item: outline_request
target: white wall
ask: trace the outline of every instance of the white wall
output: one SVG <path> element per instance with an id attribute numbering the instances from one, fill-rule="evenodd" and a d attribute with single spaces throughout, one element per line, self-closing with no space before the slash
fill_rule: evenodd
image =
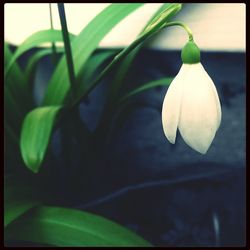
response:
<path id="1" fill-rule="evenodd" d="M 246 29 L 246 8 L 245 4 L 223 4 L 184 4 L 183 9 L 175 19 L 186 23 L 193 31 L 195 40 L 201 49 L 206 50 L 216 50 L 245 51 Z M 36 31 L 50 28 L 49 11 L 49 4 L 17 4 L 9 3 L 5 4 L 4 15 L 4 34 L 5 40 L 14 44 L 20 44 L 27 37 Z M 117 47 L 126 46 L 134 40 L 142 28 L 161 4 L 154 4 L 150 3 L 143 6 L 131 14 L 111 31 L 103 40 L 100 44 L 101 47 Z M 79 33 L 95 15 L 105 8 L 109 4 L 88 4 L 85 3 L 81 4 L 65 4 L 67 18 L 69 31 L 75 34 Z M 161 49 L 178 49 L 182 48 L 188 38 L 186 34 L 181 28 L 175 27 L 167 29 L 157 36 L 149 45 Z M 52 4 L 54 27 L 60 29 L 60 24 L 56 4 Z"/>
<path id="2" fill-rule="evenodd" d="M 230 50 L 245 51 L 246 45 L 246 8 L 245 4 L 232 3 L 228 4 L 223 3 L 217 4 L 207 4 L 202 3 L 198 4 L 185 4 L 182 10 L 175 19 L 180 20 L 187 24 L 193 32 L 195 40 L 200 48 L 207 50 Z M 172 27 L 162 32 L 154 41 L 153 46 L 164 48 L 181 48 L 186 40 L 186 35 L 184 31 L 177 27 Z"/>

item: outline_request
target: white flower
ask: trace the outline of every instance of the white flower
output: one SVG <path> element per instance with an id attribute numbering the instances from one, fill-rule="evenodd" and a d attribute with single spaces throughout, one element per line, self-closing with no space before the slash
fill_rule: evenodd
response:
<path id="1" fill-rule="evenodd" d="M 171 143 L 175 143 L 177 128 L 178 128 L 183 139 L 189 146 L 200 153 L 205 154 L 210 146 L 220 125 L 221 119 L 221 108 L 219 98 L 214 83 L 205 70 L 200 62 L 196 63 L 188 64 L 183 64 L 179 72 L 169 87 L 163 102 L 162 115 L 162 120 L 164 132 L 167 138 Z"/>

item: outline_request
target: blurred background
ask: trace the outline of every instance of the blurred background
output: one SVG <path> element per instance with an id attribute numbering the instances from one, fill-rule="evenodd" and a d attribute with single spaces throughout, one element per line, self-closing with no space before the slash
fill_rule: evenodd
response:
<path id="1" fill-rule="evenodd" d="M 120 223 L 141 235 L 157 246 L 245 246 L 246 226 L 245 196 L 246 138 L 245 126 L 246 118 L 245 92 L 246 70 L 245 56 L 246 34 L 246 4 L 222 4 L 183 4 L 183 10 L 173 19 L 187 23 L 193 32 L 195 40 L 201 49 L 202 63 L 216 85 L 222 106 L 222 123 L 206 156 L 202 155 L 189 148 L 178 134 L 176 144 L 170 144 L 164 136 L 161 121 L 161 106 L 168 87 L 158 87 L 134 97 L 116 113 L 110 126 L 107 140 L 101 156 L 89 173 L 82 177 L 82 189 L 74 195 L 68 187 L 72 184 L 65 182 L 70 174 L 67 165 L 82 167 L 82 149 L 80 137 L 81 128 L 76 129 L 70 125 L 70 118 L 66 124 L 72 132 L 68 138 L 68 149 L 66 158 L 61 129 L 57 129 L 54 134 L 51 145 L 53 164 L 58 188 L 57 203 L 97 213 Z M 149 81 L 176 75 L 181 67 L 180 51 L 187 39 L 186 33 L 181 28 L 169 28 L 149 41 L 139 53 L 127 78 L 124 87 L 125 91 Z M 5 40 L 15 46 L 19 44 L 28 36 L 38 30 L 50 28 L 49 15 L 49 6 L 45 4 L 5 4 Z M 131 43 L 156 10 L 160 7 L 160 4 L 145 4 L 113 29 L 100 44 L 99 50 L 115 50 Z M 65 4 L 69 30 L 76 35 L 98 13 L 108 4 Z M 108 78 L 90 93 L 88 102 L 80 103 L 79 112 L 81 117 L 92 131 L 97 127 L 104 101 L 104 93 L 108 85 Z M 45 87 L 52 73 L 53 68 L 50 58 L 46 57 L 39 64 L 36 76 L 36 86 L 34 94 L 37 99 L 41 99 Z M 54 28 L 60 28 L 57 9 L 53 3 Z M 24 65 L 29 55 L 25 55 L 19 62 Z"/>
<path id="2" fill-rule="evenodd" d="M 245 51 L 246 7 L 245 3 L 199 3 L 194 3 L 190 4 L 184 4 L 181 12 L 174 18 L 182 21 L 188 24 L 194 34 L 196 41 L 201 49 L 210 50 Z M 20 44 L 26 38 L 33 33 L 39 30 L 50 28 L 49 9 L 48 4 L 25 4 L 9 3 L 5 5 L 5 33 L 4 31 L 5 39 L 15 45 Z M 133 13 L 127 18 L 119 23 L 100 43 L 100 47 L 105 47 L 110 48 L 127 46 L 133 41 L 155 12 L 163 4 L 157 3 L 158 4 L 148 3 L 143 6 Z M 67 4 L 66 2 L 65 6 L 69 31 L 76 35 L 86 26 L 91 19 L 109 5 L 105 3 L 90 4 Z M 178 27 L 173 27 L 162 32 L 150 45 L 150 47 L 164 49 L 181 49 L 186 40 L 186 33 Z M 55 30 L 61 28 L 56 4 L 52 4 L 53 21 Z"/>

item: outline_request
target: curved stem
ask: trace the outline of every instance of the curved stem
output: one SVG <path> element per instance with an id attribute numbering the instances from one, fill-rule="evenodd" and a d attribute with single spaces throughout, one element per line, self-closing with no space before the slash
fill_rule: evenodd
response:
<path id="1" fill-rule="evenodd" d="M 193 35 L 191 30 L 188 26 L 181 22 L 171 22 L 164 24 L 163 28 L 164 27 L 175 26 L 180 26 L 185 29 L 185 30 L 187 33 L 189 37 L 189 41 L 193 41 Z"/>
<path id="2" fill-rule="evenodd" d="M 145 34 L 143 34 L 136 39 L 131 45 L 124 49 L 114 57 L 113 61 L 108 65 L 106 67 L 98 76 L 92 83 L 89 87 L 87 87 L 83 93 L 77 98 L 73 102 L 70 107 L 73 107 L 79 104 L 85 96 L 87 96 L 90 91 L 97 85 L 100 80 L 102 80 L 105 75 L 120 61 L 126 56 L 134 49 L 140 44 L 153 36 L 158 33 L 164 28 L 171 26 L 180 26 L 184 28 L 188 34 L 189 36 L 189 41 L 193 41 L 193 37 L 192 32 L 184 23 L 180 22 L 170 22 L 162 24 L 161 25 L 157 30 L 153 29 Z"/>

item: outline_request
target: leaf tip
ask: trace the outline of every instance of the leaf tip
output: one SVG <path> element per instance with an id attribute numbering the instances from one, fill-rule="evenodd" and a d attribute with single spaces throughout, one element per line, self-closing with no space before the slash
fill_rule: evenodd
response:
<path id="1" fill-rule="evenodd" d="M 33 155 L 27 155 L 24 157 L 23 155 L 23 157 L 25 164 L 29 170 L 30 170 L 34 173 L 37 174 L 39 171 L 41 163 L 41 159 L 40 158 Z"/>

